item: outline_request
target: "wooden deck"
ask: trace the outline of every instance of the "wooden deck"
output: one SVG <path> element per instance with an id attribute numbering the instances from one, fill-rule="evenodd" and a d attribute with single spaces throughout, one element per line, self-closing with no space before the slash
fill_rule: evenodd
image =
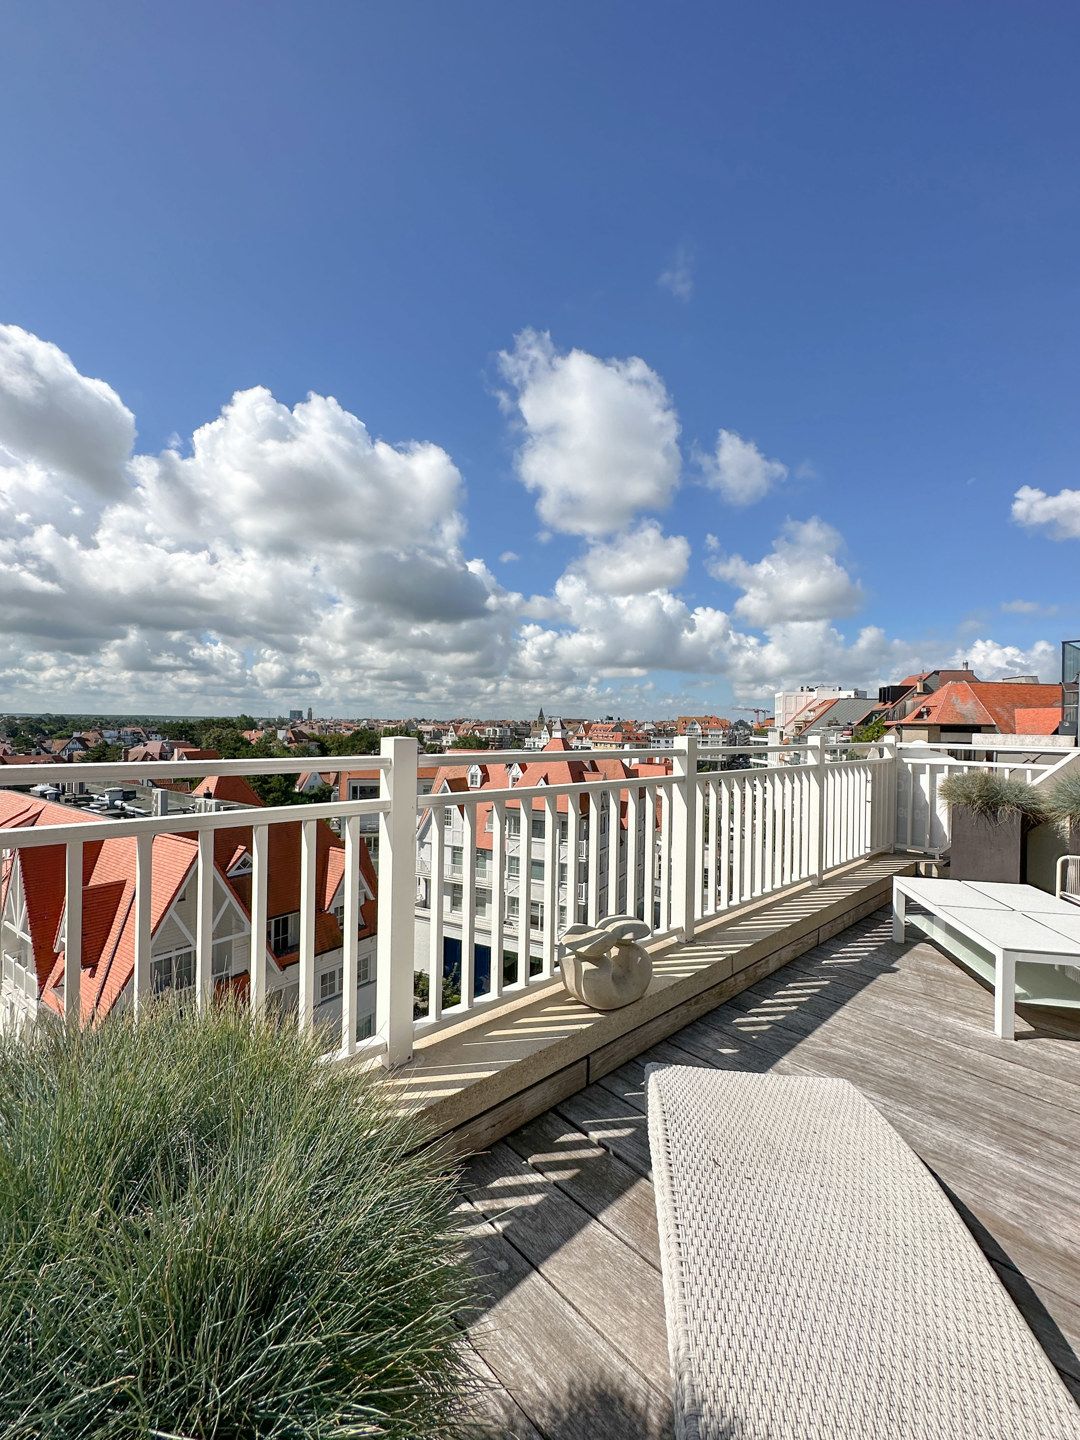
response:
<path id="1" fill-rule="evenodd" d="M 625 1440 L 672 1435 L 667 1345 L 644 1109 L 643 1072 L 649 1061 L 793 1074 L 831 1075 L 851 1079 L 903 1135 L 943 1184 L 1074 1395 L 1080 1395 L 1080 1025 L 1063 1012 L 1021 1011 L 1015 1042 L 998 1041 L 992 1033 L 992 997 L 978 982 L 928 944 L 892 945 L 884 911 L 802 957 L 472 1159 L 466 1169 L 460 1209 L 483 1288 L 483 1303 L 469 1330 L 472 1363 L 484 1387 L 475 1408 L 494 1436 L 533 1440 Z"/>

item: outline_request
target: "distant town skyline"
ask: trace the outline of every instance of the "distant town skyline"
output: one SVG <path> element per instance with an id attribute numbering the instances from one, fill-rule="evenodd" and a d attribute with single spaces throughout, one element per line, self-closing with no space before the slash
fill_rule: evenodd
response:
<path id="1" fill-rule="evenodd" d="M 1080 95 L 1073 76 L 1080 12 L 1066 4 L 900 8 L 782 3 L 767 10 L 557 4 L 533 11 L 491 4 L 302 8 L 195 2 L 176 13 L 118 0 L 106 10 L 47 1 L 6 11 L 0 123 L 21 139 L 0 156 L 8 223 L 0 241 L 0 708 L 28 711 L 333 714 L 524 717 L 549 704 L 577 715 L 664 716 L 769 704 L 776 689 L 815 681 L 871 689 L 923 668 L 969 664 L 986 680 L 1020 672 L 1058 679 L 1059 639 L 1080 633 L 1080 333 L 1074 238 L 1080 226 Z"/>

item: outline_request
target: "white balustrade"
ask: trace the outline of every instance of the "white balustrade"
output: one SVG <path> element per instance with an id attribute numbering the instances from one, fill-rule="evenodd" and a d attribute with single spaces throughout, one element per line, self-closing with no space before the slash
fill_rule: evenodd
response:
<path id="1" fill-rule="evenodd" d="M 911 742 L 897 746 L 898 769 L 892 833 L 897 850 L 937 856 L 948 849 L 950 842 L 949 808 L 938 798 L 940 783 L 950 775 L 972 771 L 993 771 L 1007 777 L 1014 775 L 1037 787 L 1051 784 L 1061 770 L 1080 761 L 1077 750 L 1052 748 L 1041 754 L 1029 742 L 1019 746 L 1008 743 L 1010 737 L 994 737 L 994 746 L 954 743 Z M 988 752 L 1005 758 L 987 759 Z"/>
<path id="2" fill-rule="evenodd" d="M 1024 753 L 987 762 L 973 747 L 835 743 L 812 736 L 799 744 L 734 747 L 679 741 L 670 755 L 670 773 L 642 773 L 632 762 L 657 757 L 641 746 L 604 756 L 624 761 L 625 775 L 551 784 L 513 784 L 418 793 L 417 742 L 405 736 L 385 740 L 379 757 L 334 758 L 336 769 L 378 769 L 379 798 L 254 809 L 201 810 L 121 820 L 83 816 L 71 824 L 0 831 L 3 856 L 45 845 L 65 847 L 63 1004 L 70 1015 L 83 1015 L 83 896 L 98 841 L 134 838 L 134 965 L 129 994 L 137 1015 L 162 981 L 154 972 L 151 902 L 155 836 L 182 835 L 194 838 L 194 968 L 184 979 L 203 1008 L 215 994 L 214 937 L 227 892 L 213 859 L 216 831 L 250 827 L 250 946 L 246 959 L 250 1008 L 260 1014 L 283 989 L 270 957 L 269 873 L 275 825 L 299 826 L 299 924 L 285 950 L 296 989 L 296 1022 L 303 1031 L 319 1028 L 318 910 L 329 901 L 317 893 L 321 821 L 334 820 L 344 845 L 341 1030 L 325 1040 L 335 1057 L 359 1055 L 396 1066 L 411 1057 L 414 1040 L 557 979 L 560 938 L 567 926 L 628 912 L 646 921 L 657 936 L 689 940 L 702 925 L 750 901 L 820 879 L 829 872 L 894 846 L 927 854 L 948 845 L 947 819 L 936 799 L 941 777 L 961 769 L 992 768 L 1038 781 L 1079 758 L 1073 751 L 1054 763 Z M 356 1040 L 364 828 L 379 824 L 374 1035 Z M 207 762 L 5 767 L 4 783 L 203 778 Z M 542 757 L 531 751 L 424 756 L 424 765 L 535 765 Z M 213 761 L 215 774 L 299 773 L 313 762 L 303 760 Z M 427 975 L 427 1003 L 414 1018 L 416 974 Z"/>

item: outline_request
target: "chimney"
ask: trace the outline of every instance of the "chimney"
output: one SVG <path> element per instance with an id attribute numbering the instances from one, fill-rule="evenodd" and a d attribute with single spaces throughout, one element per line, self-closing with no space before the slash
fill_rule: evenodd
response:
<path id="1" fill-rule="evenodd" d="M 153 790 L 152 809 L 152 813 L 156 816 L 165 816 L 168 812 L 168 790 L 162 787 L 158 787 Z"/>

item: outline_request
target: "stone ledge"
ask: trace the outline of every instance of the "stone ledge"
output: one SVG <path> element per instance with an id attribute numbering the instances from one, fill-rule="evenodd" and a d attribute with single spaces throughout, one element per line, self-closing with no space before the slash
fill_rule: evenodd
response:
<path id="1" fill-rule="evenodd" d="M 844 867 L 816 887 L 805 884 L 775 897 L 767 897 L 703 925 L 690 943 L 668 940 L 653 951 L 654 976 L 645 997 L 615 1012 L 593 1012 L 569 996 L 558 981 L 489 1013 L 472 1014 L 459 1025 L 419 1041 L 413 1060 L 386 1077 L 384 1083 L 402 1106 L 421 1113 L 431 1137 L 444 1139 L 458 1154 L 484 1147 L 644 1050 L 889 901 L 893 876 L 915 870 L 913 856 L 882 855 Z"/>

